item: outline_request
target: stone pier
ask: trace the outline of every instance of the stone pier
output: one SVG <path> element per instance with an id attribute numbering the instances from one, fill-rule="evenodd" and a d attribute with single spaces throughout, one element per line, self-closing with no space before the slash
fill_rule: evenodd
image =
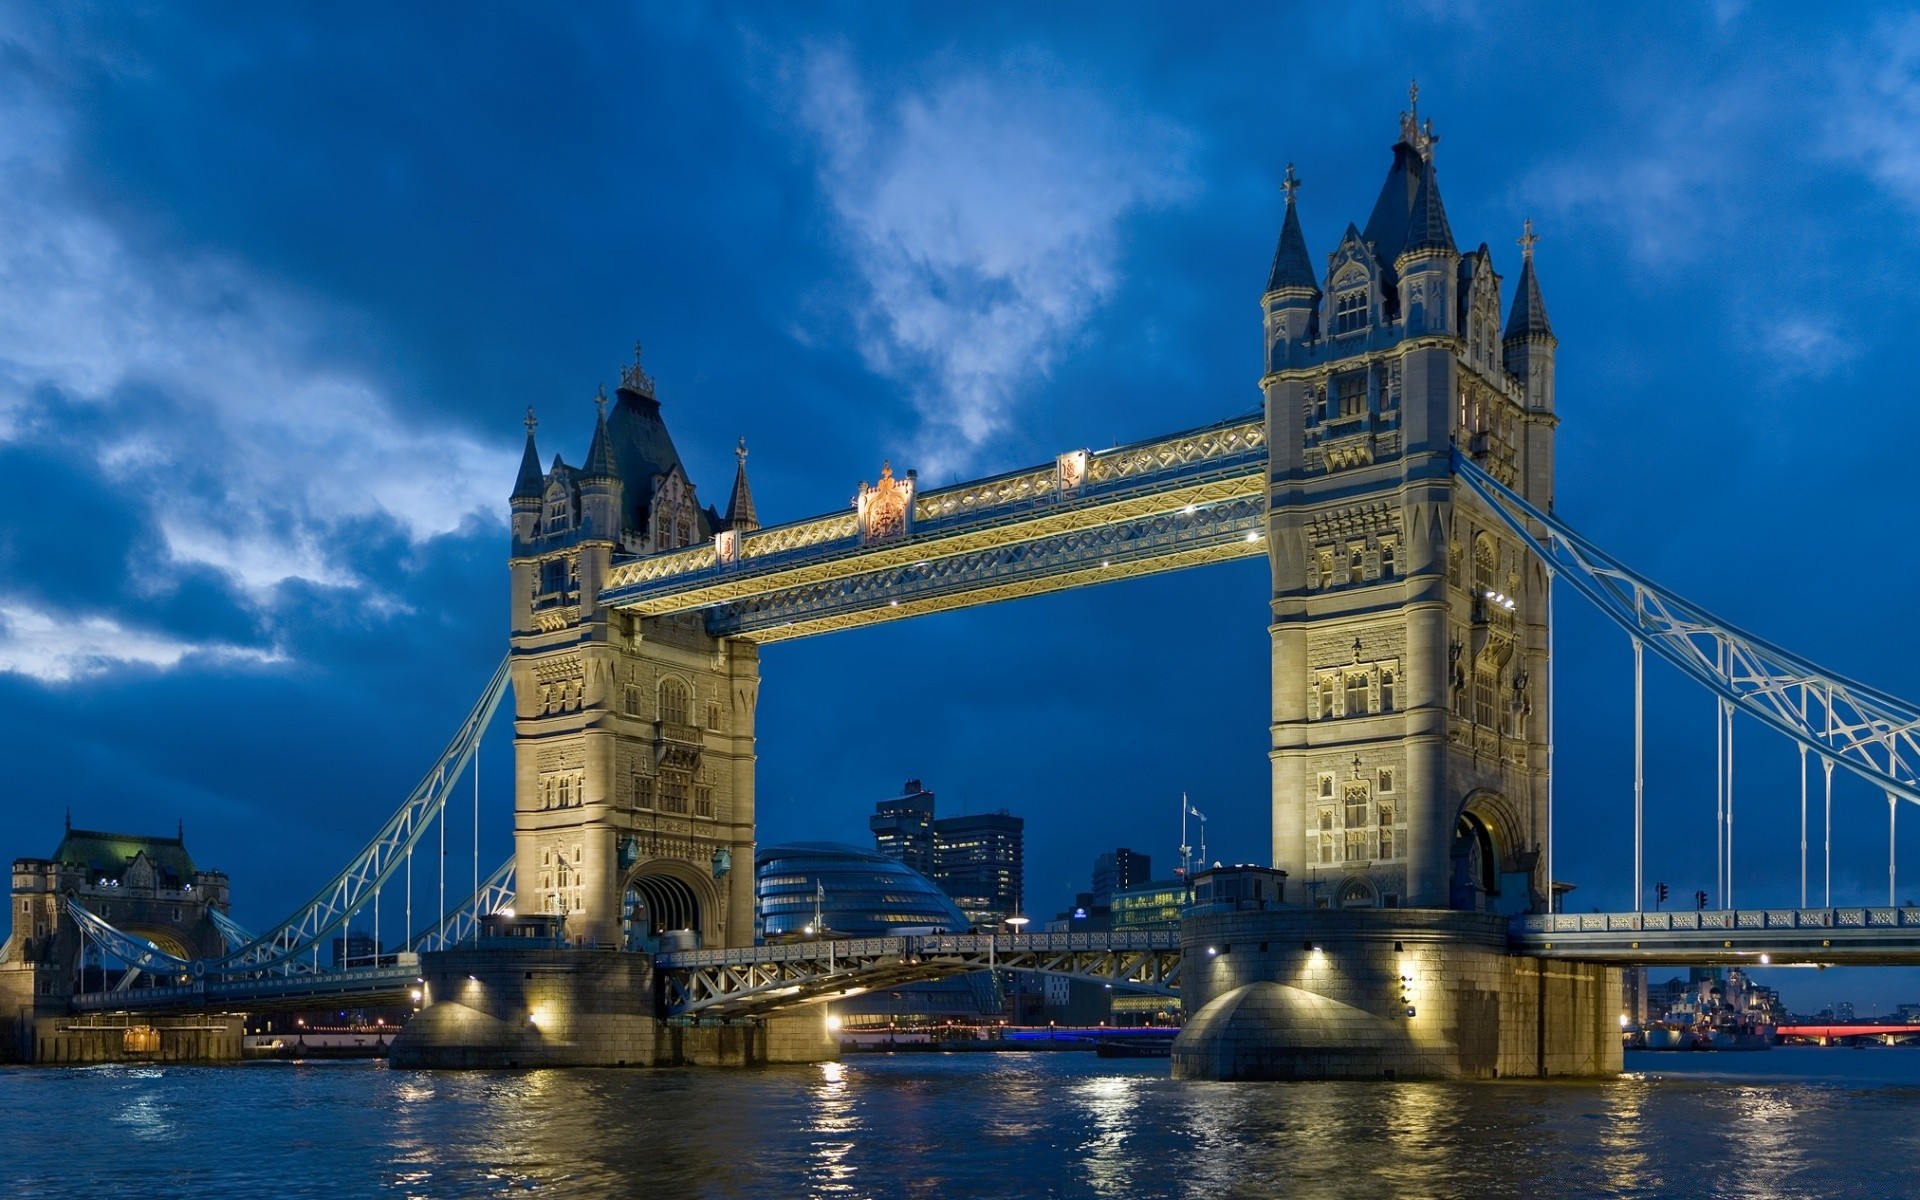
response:
<path id="1" fill-rule="evenodd" d="M 1189 916 L 1182 926 L 1182 987 L 1190 1021 L 1174 1044 L 1172 1072 L 1175 1079 L 1480 1078 L 1614 1075 L 1622 1069 L 1620 970 L 1600 965 L 1533 959 L 1508 953 L 1504 917 L 1439 910 L 1314 910 L 1301 908 Z"/>
<path id="2" fill-rule="evenodd" d="M 806 1010 L 789 1017 L 725 1024 L 678 1023 L 660 1019 L 652 957 L 641 953 L 547 947 L 506 947 L 484 939 L 470 946 L 423 955 L 423 1008 L 395 1038 L 389 1059 L 395 1067 L 488 1069 L 550 1067 L 740 1066 L 835 1060 L 839 1044 L 826 1027 L 824 1010 Z"/>

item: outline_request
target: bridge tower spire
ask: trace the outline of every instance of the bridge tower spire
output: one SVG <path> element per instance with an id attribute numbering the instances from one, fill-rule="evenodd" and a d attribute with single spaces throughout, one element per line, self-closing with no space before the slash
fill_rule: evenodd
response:
<path id="1" fill-rule="evenodd" d="M 1317 287 L 1277 263 L 1264 303 L 1269 367 L 1263 379 L 1271 460 L 1267 542 L 1274 587 L 1272 767 L 1274 861 L 1323 905 L 1524 911 L 1544 907 L 1547 890 L 1536 852 L 1544 831 L 1546 786 L 1546 582 L 1543 569 L 1501 523 L 1460 499 L 1449 456 L 1457 443 L 1494 474 L 1534 491 L 1552 486 L 1552 403 L 1534 400 L 1543 344 L 1532 331 L 1501 346 L 1499 281 L 1486 248 L 1461 256 L 1440 195 L 1433 123 L 1410 104 L 1378 199 L 1362 233 L 1350 225 Z M 1290 188 L 1283 252 L 1298 232 Z M 1533 288 L 1530 262 L 1523 264 L 1522 288 Z"/>

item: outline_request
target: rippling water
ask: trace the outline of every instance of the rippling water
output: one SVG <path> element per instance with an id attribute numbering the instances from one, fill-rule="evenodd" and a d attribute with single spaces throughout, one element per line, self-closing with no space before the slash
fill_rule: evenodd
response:
<path id="1" fill-rule="evenodd" d="M 861 1055 L 839 1064 L 743 1071 L 543 1071 L 497 1074 L 400 1072 L 372 1063 L 258 1064 L 220 1068 L 0 1069 L 0 1192 L 9 1197 L 189 1196 L 763 1196 L 884 1197 L 1005 1196 L 1185 1197 L 1256 1196 L 1920 1196 L 1920 1050 L 1783 1049 L 1762 1054 L 1629 1054 L 1630 1077 L 1600 1083 L 1192 1084 L 1169 1081 L 1164 1061 L 1104 1061 L 1087 1054 Z"/>

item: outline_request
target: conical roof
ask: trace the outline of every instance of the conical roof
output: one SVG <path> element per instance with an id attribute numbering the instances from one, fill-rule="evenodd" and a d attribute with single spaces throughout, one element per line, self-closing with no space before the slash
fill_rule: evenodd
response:
<path id="1" fill-rule="evenodd" d="M 526 420 L 527 434 L 524 452 L 511 500 L 538 499 L 544 494 L 544 478 L 535 442 L 534 429 L 537 423 L 533 415 L 533 410 L 529 408 Z"/>
<path id="2" fill-rule="evenodd" d="M 751 494 L 746 469 L 747 447 L 743 436 L 737 449 L 737 470 L 725 518 L 728 528 L 740 532 L 755 530 L 760 527 Z"/>
<path id="3" fill-rule="evenodd" d="M 1306 290 L 1318 295 L 1320 291 L 1311 258 L 1306 245 L 1297 214 L 1295 193 L 1298 185 L 1290 163 L 1285 184 L 1286 200 L 1285 216 L 1266 288 L 1269 293 L 1286 289 Z"/>
<path id="4" fill-rule="evenodd" d="M 617 468 L 610 446 L 605 407 L 607 400 L 603 389 L 596 399 L 598 410 L 595 431 L 582 472 L 583 479 L 617 479 Z"/>
<path id="5" fill-rule="evenodd" d="M 1409 212 L 1405 242 L 1396 255 L 1425 251 L 1458 252 L 1444 208 L 1431 158 L 1422 162 L 1418 186 Z"/>
<path id="6" fill-rule="evenodd" d="M 1553 337 L 1549 320 L 1536 278 L 1531 251 L 1531 246 L 1527 244 L 1522 267 L 1503 339 L 1512 340 L 1536 336 Z"/>

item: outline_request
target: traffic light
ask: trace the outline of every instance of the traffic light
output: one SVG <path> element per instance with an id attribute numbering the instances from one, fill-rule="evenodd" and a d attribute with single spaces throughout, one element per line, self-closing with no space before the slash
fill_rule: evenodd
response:
<path id="1" fill-rule="evenodd" d="M 1695 892 L 1696 908 L 1703 911 L 1707 906 L 1708 900 L 1708 893 L 1704 890 L 1699 890 Z"/>
<path id="2" fill-rule="evenodd" d="M 1663 882 L 1656 883 L 1656 884 L 1656 909 L 1658 912 L 1658 906 L 1667 900 L 1669 895 L 1669 886 Z"/>

